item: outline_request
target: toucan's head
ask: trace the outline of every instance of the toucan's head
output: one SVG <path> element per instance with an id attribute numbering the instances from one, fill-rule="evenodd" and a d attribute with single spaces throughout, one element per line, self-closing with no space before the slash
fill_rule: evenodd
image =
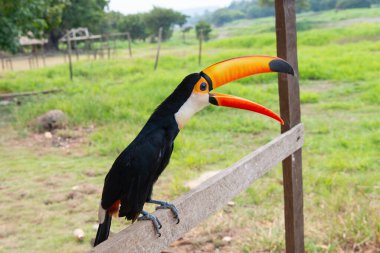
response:
<path id="1" fill-rule="evenodd" d="M 222 106 L 238 108 L 252 111 L 266 115 L 284 124 L 283 120 L 276 114 L 272 111 L 257 103 L 239 97 L 217 93 L 211 93 L 210 91 L 230 82 L 254 74 L 272 72 L 279 72 L 294 75 L 294 71 L 290 64 L 280 58 L 267 56 L 246 56 L 231 59 L 219 62 L 208 67 L 199 73 L 188 75 L 163 104 L 167 105 L 171 104 L 170 109 L 173 110 L 179 128 L 182 128 L 185 124 L 194 114 L 210 104 Z"/>

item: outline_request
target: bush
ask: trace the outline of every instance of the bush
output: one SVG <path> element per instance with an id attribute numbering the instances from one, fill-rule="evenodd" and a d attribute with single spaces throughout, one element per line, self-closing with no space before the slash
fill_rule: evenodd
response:
<path id="1" fill-rule="evenodd" d="M 371 2 L 368 0 L 340 0 L 342 1 L 338 1 L 336 7 L 338 9 L 342 9 L 359 8 L 370 8 L 371 6 Z"/>

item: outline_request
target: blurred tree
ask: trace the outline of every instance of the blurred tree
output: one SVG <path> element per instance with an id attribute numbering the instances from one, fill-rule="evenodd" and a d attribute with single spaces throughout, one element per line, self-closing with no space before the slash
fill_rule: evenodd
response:
<path id="1" fill-rule="evenodd" d="M 228 22 L 230 22 L 234 20 L 245 18 L 245 17 L 244 13 L 238 10 L 232 10 L 227 8 L 223 8 L 215 11 L 212 16 L 212 21 L 216 26 L 220 26 Z"/>
<path id="2" fill-rule="evenodd" d="M 254 18 L 258 18 L 270 16 L 274 16 L 275 12 L 274 6 L 266 6 L 252 5 L 246 9 L 246 18 L 250 18 L 250 19 Z"/>
<path id="3" fill-rule="evenodd" d="M 311 10 L 316 11 L 321 11 L 326 10 L 335 9 L 337 1 L 338 0 L 310 0 L 310 6 Z"/>
<path id="4" fill-rule="evenodd" d="M 141 39 L 139 40 L 145 40 L 148 36 L 148 35 L 144 21 L 144 15 L 146 14 L 129 14 L 131 15 L 124 16 L 121 23 L 120 23 L 118 28 L 120 32 L 130 32 L 130 33 L 132 40 Z"/>
<path id="5" fill-rule="evenodd" d="M 155 7 L 150 12 L 144 15 L 144 19 L 149 35 L 156 35 L 160 27 L 163 27 L 162 38 L 164 41 L 170 38 L 172 34 L 174 25 L 183 26 L 186 22 L 187 16 L 179 12 L 170 9 Z M 154 36 L 151 37 L 154 39 Z"/>
<path id="6" fill-rule="evenodd" d="M 183 37 L 182 35 L 183 39 L 183 42 L 186 43 L 186 33 L 187 33 L 194 27 L 188 26 L 186 27 L 185 27 L 181 30 Z"/>
<path id="7" fill-rule="evenodd" d="M 83 27 L 87 27 L 91 33 L 100 33 L 102 27 L 101 25 L 105 17 L 105 8 L 108 4 L 109 0 L 46 0 L 48 3 L 45 19 L 46 21 L 49 14 L 53 17 L 53 22 L 48 21 L 48 26 L 46 31 L 49 35 L 49 44 L 51 48 L 58 49 L 58 39 L 63 36 L 66 31 L 73 28 Z"/>
<path id="8" fill-rule="evenodd" d="M 296 7 L 298 12 L 305 11 L 309 9 L 310 8 L 310 4 L 309 0 L 296 0 Z M 262 6 L 274 6 L 274 0 L 259 0 L 259 4 Z"/>
<path id="9" fill-rule="evenodd" d="M 211 25 L 208 23 L 204 21 L 199 21 L 196 25 L 195 30 L 196 28 L 196 35 L 199 40 L 202 31 L 203 36 L 203 40 L 207 41 L 208 40 L 210 39 L 210 33 L 212 30 Z"/>
<path id="10" fill-rule="evenodd" d="M 69 0 L 49 0 L 47 1 L 46 2 L 46 9 L 43 17 L 47 25 L 44 30 L 44 31 L 48 36 L 48 47 L 51 48 L 58 49 L 58 41 L 62 34 L 60 26 L 61 26 L 62 22 L 62 15 L 64 10 L 67 6 L 69 4 Z"/>
<path id="11" fill-rule="evenodd" d="M 115 11 L 109 11 L 111 12 L 106 12 L 102 22 L 100 25 L 100 30 L 102 34 L 107 34 L 119 32 L 124 32 L 119 29 L 124 20 L 125 16 L 125 15 L 119 12 Z"/>
<path id="12" fill-rule="evenodd" d="M 342 9 L 359 8 L 370 8 L 371 6 L 371 1 L 369 0 L 338 0 L 336 5 L 336 9 Z"/>
<path id="13" fill-rule="evenodd" d="M 16 52 L 19 46 L 18 36 L 24 35 L 30 32 L 36 37 L 39 37 L 41 30 L 46 27 L 46 23 L 42 17 L 45 9 L 45 1 L 41 0 L 11 0 L 13 1 L 5 0 L 0 0 L 0 50 L 8 51 L 12 52 Z"/>

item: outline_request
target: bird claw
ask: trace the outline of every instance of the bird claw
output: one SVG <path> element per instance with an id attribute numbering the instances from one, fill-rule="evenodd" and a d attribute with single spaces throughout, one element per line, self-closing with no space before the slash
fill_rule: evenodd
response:
<path id="1" fill-rule="evenodd" d="M 160 205 L 156 207 L 156 210 L 163 209 L 170 209 L 174 215 L 174 217 L 176 220 L 176 224 L 179 224 L 180 221 L 179 216 L 178 209 L 174 206 L 176 205 L 167 202 L 161 201 L 154 201 L 150 203 L 158 204 Z"/>
<path id="2" fill-rule="evenodd" d="M 155 231 L 159 238 L 160 236 L 161 238 L 161 233 L 159 231 L 162 227 L 162 225 L 158 218 L 155 216 L 145 211 L 143 211 L 141 212 L 142 216 L 138 218 L 138 221 L 145 220 L 151 220 L 153 224 Z"/>

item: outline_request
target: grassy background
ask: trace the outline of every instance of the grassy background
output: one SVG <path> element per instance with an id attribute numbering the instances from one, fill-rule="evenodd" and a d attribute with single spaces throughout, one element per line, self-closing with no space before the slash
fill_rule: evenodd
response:
<path id="1" fill-rule="evenodd" d="M 0 106 L 0 252 L 80 252 L 90 248 L 89 242 L 95 233 L 93 226 L 97 218 L 97 209 L 103 178 L 117 154 L 134 138 L 154 109 L 188 73 L 196 72 L 217 61 L 241 55 L 262 54 L 276 55 L 273 17 L 256 20 L 242 20 L 214 30 L 213 39 L 205 44 L 202 66 L 198 66 L 196 39 L 190 38 L 184 44 L 178 32 L 171 41 L 164 43 L 158 70 L 153 73 L 154 45 L 141 43 L 134 46 L 134 59 L 126 59 L 121 56 L 110 60 L 74 62 L 74 82 L 69 81 L 66 65 L 22 72 L 7 73 L 0 78 L 0 92 L 11 92 L 63 88 L 64 92 L 51 95 L 23 98 L 20 105 Z M 380 85 L 379 80 L 380 60 L 380 8 L 368 10 L 353 10 L 303 14 L 298 17 L 298 52 L 301 90 L 302 118 L 307 132 L 303 154 L 304 174 L 305 238 L 307 252 L 330 252 L 380 250 L 380 111 Z M 278 134 L 279 126 L 272 120 L 252 113 L 226 108 L 208 107 L 193 118 L 177 138 L 171 162 L 155 187 L 155 198 L 172 199 L 189 190 L 183 185 L 206 171 L 225 168 Z M 200 247 L 210 241 L 223 252 L 280 252 L 284 249 L 282 178 L 279 166 L 235 199 L 236 205 L 219 212 L 191 232 L 194 247 Z M 276 74 L 265 74 L 243 79 L 223 87 L 218 91 L 254 100 L 278 112 L 277 78 Z M 52 141 L 32 132 L 28 125 L 34 118 L 50 109 L 61 109 L 69 116 L 69 125 L 67 129 L 55 132 Z M 84 229 L 86 236 L 84 242 L 76 242 L 71 232 L 78 227 Z M 125 226 L 125 221 L 118 219 L 113 226 L 114 233 Z M 227 245 L 220 239 L 227 234 L 233 237 L 232 242 Z"/>

